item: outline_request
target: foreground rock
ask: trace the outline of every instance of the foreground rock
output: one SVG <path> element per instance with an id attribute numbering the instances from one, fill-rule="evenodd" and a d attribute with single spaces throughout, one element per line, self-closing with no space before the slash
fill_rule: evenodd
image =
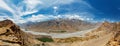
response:
<path id="1" fill-rule="evenodd" d="M 33 46 L 35 44 L 39 44 L 40 42 L 34 39 L 29 35 L 22 31 L 19 27 L 20 26 L 15 25 L 12 21 L 8 20 L 3 20 L 5 21 L 1 21 L 0 24 L 0 46 Z"/>
<path id="2" fill-rule="evenodd" d="M 114 37 L 108 42 L 107 46 L 120 46 L 120 22 L 116 23 L 114 23 L 115 26 L 114 31 L 116 31 Z"/>

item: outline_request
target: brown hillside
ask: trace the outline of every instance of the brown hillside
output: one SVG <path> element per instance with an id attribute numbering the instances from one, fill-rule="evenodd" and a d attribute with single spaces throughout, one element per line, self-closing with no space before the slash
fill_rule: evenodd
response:
<path id="1" fill-rule="evenodd" d="M 0 24 L 0 46 L 32 46 L 34 44 L 40 43 L 38 41 L 34 39 L 30 36 L 24 32 L 18 27 L 20 26 L 15 25 L 12 21 L 8 20 L 3 20 L 5 21 L 1 21 Z"/>

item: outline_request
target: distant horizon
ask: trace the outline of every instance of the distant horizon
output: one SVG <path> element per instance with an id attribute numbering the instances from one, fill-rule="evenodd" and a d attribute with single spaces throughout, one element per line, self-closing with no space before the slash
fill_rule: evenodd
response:
<path id="1" fill-rule="evenodd" d="M 64 18 L 77 19 L 85 21 L 98 22 L 108 21 L 111 22 L 120 22 L 120 8 L 119 4 L 120 6 L 120 1 L 118 0 L 50 0 L 52 1 L 48 0 L 10 0 L 12 1 L 6 0 L 0 0 L 0 3 L 3 5 L 0 5 L 0 20 L 10 19 L 11 20 L 17 23 L 35 22 L 40 21 L 38 22 L 42 21 L 51 20 L 51 19 Z"/>

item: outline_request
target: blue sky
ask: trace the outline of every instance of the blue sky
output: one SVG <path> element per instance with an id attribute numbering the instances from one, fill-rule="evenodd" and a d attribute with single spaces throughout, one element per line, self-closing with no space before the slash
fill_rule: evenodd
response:
<path id="1" fill-rule="evenodd" d="M 120 0 L 0 0 L 0 3 L 3 5 L 0 5 L 0 20 L 9 19 L 15 22 L 16 23 L 25 23 L 30 21 L 33 22 L 37 22 L 44 21 L 52 19 L 61 18 L 76 19 L 78 19 L 86 21 L 101 22 L 105 20 L 112 22 L 120 21 L 120 16 L 119 18 L 120 12 Z"/>

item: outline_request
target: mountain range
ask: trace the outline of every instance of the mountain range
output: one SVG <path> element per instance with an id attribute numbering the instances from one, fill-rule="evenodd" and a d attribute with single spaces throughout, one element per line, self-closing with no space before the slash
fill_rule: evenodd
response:
<path id="1" fill-rule="evenodd" d="M 67 32 L 65 33 L 69 32 L 73 32 L 78 31 L 87 30 L 92 28 L 96 28 L 95 27 L 100 25 L 100 23 L 95 23 L 84 21 L 77 19 L 54 19 L 56 20 L 51 20 L 40 22 L 33 22 L 21 24 L 21 28 L 22 28 L 29 31 L 43 32 L 51 33 L 49 32 L 54 33 L 64 33 Z"/>

